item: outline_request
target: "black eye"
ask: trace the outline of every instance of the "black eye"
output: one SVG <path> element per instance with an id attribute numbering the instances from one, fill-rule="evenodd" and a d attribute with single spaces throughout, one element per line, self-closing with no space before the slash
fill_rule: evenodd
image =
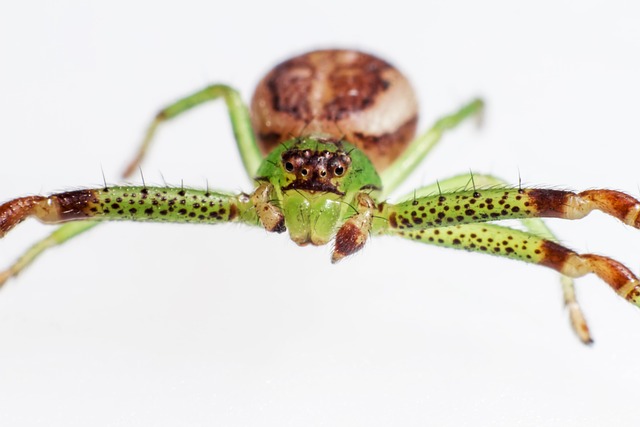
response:
<path id="1" fill-rule="evenodd" d="M 292 163 L 290 162 L 286 162 L 285 165 L 285 169 L 290 172 L 293 171 L 294 167 Z"/>
<path id="2" fill-rule="evenodd" d="M 344 167 L 340 166 L 339 166 L 335 168 L 334 173 L 337 176 L 341 176 L 344 172 Z"/>
<path id="3" fill-rule="evenodd" d="M 302 169 L 301 172 L 302 175 L 305 176 L 309 173 L 308 172 L 307 169 Z"/>

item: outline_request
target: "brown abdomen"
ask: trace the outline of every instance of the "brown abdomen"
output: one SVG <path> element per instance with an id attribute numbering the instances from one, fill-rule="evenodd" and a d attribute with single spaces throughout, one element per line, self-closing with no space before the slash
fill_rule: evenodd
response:
<path id="1" fill-rule="evenodd" d="M 371 55 L 351 50 L 319 50 L 295 57 L 278 65 L 263 78 L 256 89 L 251 105 L 252 121 L 262 151 L 266 154 L 281 142 L 294 137 L 310 135 L 325 135 L 344 139 L 354 144 L 365 152 L 380 172 L 402 153 L 415 134 L 417 119 L 417 102 L 408 80 L 396 69 L 385 61 Z"/>

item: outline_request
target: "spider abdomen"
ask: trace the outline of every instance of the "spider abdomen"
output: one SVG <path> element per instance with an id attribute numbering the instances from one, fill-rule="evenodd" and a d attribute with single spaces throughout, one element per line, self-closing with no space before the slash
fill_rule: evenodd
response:
<path id="1" fill-rule="evenodd" d="M 319 50 L 289 59 L 273 68 L 259 83 L 251 103 L 252 122 L 262 151 L 266 154 L 280 143 L 294 136 L 321 135 L 349 141 L 366 153 L 379 172 L 398 157 L 415 135 L 417 120 L 417 101 L 408 80 L 392 65 L 372 55 L 352 50 Z"/>

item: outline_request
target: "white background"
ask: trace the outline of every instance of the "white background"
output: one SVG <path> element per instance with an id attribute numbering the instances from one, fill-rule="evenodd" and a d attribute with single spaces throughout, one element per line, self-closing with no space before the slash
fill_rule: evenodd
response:
<path id="1" fill-rule="evenodd" d="M 562 305 L 557 275 L 549 270 L 508 260 L 435 248 L 393 238 L 375 239 L 360 254 L 335 266 L 329 263 L 330 247 L 299 248 L 286 237 L 236 225 L 210 226 L 107 224 L 47 254 L 0 292 L 0 426 L 160 426 L 259 425 L 396 426 L 452 425 L 539 426 L 637 425 L 637 393 L 640 376 L 640 310 L 620 299 L 597 277 L 584 277 L 576 282 L 596 343 L 585 348 L 573 335 Z M 155 111 L 168 102 L 212 82 L 230 83 L 249 98 L 253 86 L 269 67 L 291 55 L 317 47 L 355 47 L 374 52 L 398 65 L 412 79 L 422 106 L 422 128 L 475 95 L 486 97 L 488 108 L 483 130 L 467 126 L 450 134 L 399 193 L 470 169 L 497 174 L 512 182 L 572 189 L 605 187 L 640 193 L 640 11 L 634 2 L 458 2 L 446 1 L 362 3 L 345 0 L 308 3 L 272 0 L 267 2 L 179 2 L 167 7 L 156 2 L 109 2 L 108 6 L 83 2 L 5 2 L 0 8 L 0 198 L 102 185 L 102 169 L 109 183 L 115 183 Z M 145 182 L 204 187 L 250 192 L 222 104 L 205 106 L 164 127 L 144 166 Z M 550 221 L 564 243 L 577 250 L 608 254 L 638 271 L 640 233 L 598 213 L 578 222 Z M 52 229 L 28 220 L 0 242 L 0 261 L 7 266 L 23 249 Z"/>

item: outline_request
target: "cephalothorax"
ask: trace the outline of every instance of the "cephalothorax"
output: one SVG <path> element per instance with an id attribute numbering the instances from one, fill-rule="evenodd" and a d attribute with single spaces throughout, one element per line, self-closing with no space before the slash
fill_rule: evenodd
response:
<path id="1" fill-rule="evenodd" d="M 44 196 L 23 196 L 0 205 L 0 237 L 29 216 L 47 223 L 67 223 L 33 246 L 4 272 L 0 272 L 0 285 L 21 271 L 46 249 L 64 242 L 105 220 L 208 223 L 240 222 L 280 233 L 288 231 L 292 240 L 300 245 L 333 243 L 333 263 L 361 249 L 371 235 L 394 235 L 429 244 L 492 254 L 546 266 L 561 272 L 564 296 L 573 326 L 583 343 L 592 340 L 575 296 L 572 278 L 594 272 L 624 298 L 640 307 L 640 282 L 630 270 L 615 260 L 599 255 L 577 253 L 560 245 L 538 217 L 578 219 L 597 209 L 640 229 L 640 202 L 627 194 L 611 190 L 591 190 L 580 192 L 533 188 L 510 187 L 495 177 L 479 174 L 462 174 L 416 190 L 392 204 L 386 198 L 412 172 L 445 132 L 482 111 L 482 101 L 475 100 L 436 122 L 430 130 L 414 138 L 417 121 L 417 103 L 408 81 L 388 63 L 369 54 L 347 50 L 321 50 L 297 56 L 273 68 L 258 85 L 249 111 L 235 90 L 225 85 L 211 85 L 162 109 L 154 119 L 138 152 L 123 174 L 126 179 L 138 168 L 159 124 L 196 106 L 218 98 L 225 99 L 243 163 L 255 186 L 252 192 L 239 194 L 179 187 L 124 186 L 79 190 Z M 522 219 L 525 232 L 494 223 L 506 219 Z"/>

